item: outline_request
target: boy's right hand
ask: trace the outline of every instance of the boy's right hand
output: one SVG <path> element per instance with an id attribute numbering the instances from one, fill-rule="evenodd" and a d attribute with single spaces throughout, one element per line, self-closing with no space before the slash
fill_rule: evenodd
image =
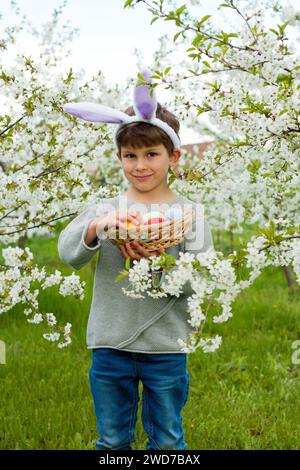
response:
<path id="1" fill-rule="evenodd" d="M 140 212 L 136 211 L 128 210 L 124 209 L 123 211 L 114 211 L 110 212 L 103 217 L 99 218 L 96 218 L 97 222 L 96 223 L 96 232 L 97 236 L 100 232 L 107 232 L 112 233 L 112 237 L 116 232 L 117 227 L 121 231 L 125 237 L 128 229 L 126 224 L 127 220 L 137 225 L 144 223 Z"/>

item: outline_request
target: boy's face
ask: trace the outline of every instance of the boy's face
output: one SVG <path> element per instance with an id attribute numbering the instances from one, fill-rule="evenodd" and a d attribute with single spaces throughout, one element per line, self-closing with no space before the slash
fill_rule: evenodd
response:
<path id="1" fill-rule="evenodd" d="M 179 149 L 173 151 L 172 155 L 169 155 L 167 149 L 163 144 L 159 144 L 150 147 L 132 148 L 128 146 L 124 147 L 121 147 L 121 158 L 120 158 L 125 176 L 135 189 L 140 192 L 162 191 L 168 189 L 167 182 L 168 168 L 176 163 L 181 154 Z M 145 179 L 141 177 L 146 176 Z"/>

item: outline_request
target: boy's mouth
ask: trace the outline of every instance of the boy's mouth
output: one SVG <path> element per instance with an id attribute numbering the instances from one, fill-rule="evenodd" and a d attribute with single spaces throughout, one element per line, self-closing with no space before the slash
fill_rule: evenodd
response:
<path id="1" fill-rule="evenodd" d="M 152 176 L 153 175 L 146 175 L 142 176 L 135 176 L 135 178 L 137 178 L 138 180 L 142 180 L 141 181 L 146 179 Z"/>

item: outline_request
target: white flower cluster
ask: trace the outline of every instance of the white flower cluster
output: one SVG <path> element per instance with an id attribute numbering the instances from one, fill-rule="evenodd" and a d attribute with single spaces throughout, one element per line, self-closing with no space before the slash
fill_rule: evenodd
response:
<path id="1" fill-rule="evenodd" d="M 180 253 L 180 256 L 176 263 L 177 268 L 171 271 L 167 272 L 163 282 L 161 286 L 162 290 L 170 295 L 174 295 L 178 297 L 182 294 L 183 290 L 182 289 L 185 283 L 192 280 L 192 274 L 193 272 L 192 267 L 192 263 L 195 259 L 195 255 L 191 253 Z"/>
<path id="2" fill-rule="evenodd" d="M 221 259 L 222 253 L 216 253 L 213 249 L 209 249 L 206 253 L 198 253 L 196 257 L 193 253 L 188 252 L 184 253 L 180 252 L 179 257 L 175 262 L 174 268 L 167 272 L 160 287 L 162 292 L 178 297 L 183 293 L 183 286 L 189 281 L 194 292 L 187 300 L 190 317 L 189 323 L 197 330 L 201 329 L 202 324 L 206 319 L 207 312 L 204 312 L 202 307 L 205 300 L 216 291 L 222 291 L 217 300 L 221 305 L 222 311 L 222 315 L 213 318 L 215 322 L 225 321 L 231 316 L 230 305 L 239 291 L 235 284 L 236 279 L 235 274 L 229 259 Z M 153 294 L 152 286 L 149 280 L 149 271 L 156 268 L 160 262 L 161 257 L 157 257 L 153 262 L 144 258 L 135 262 L 134 266 L 129 271 L 129 279 L 132 290 L 130 291 L 123 290 L 125 294 L 133 298 L 141 291 L 141 285 L 143 291 L 147 290 L 148 295 Z M 179 338 L 178 340 L 184 351 L 193 352 L 197 347 L 201 347 L 205 352 L 214 351 L 221 344 L 220 337 L 204 339 L 202 337 L 197 343 L 193 332 L 185 342 Z M 198 269 L 193 267 L 196 260 L 198 261 Z M 138 270 L 139 263 L 142 267 Z"/>
<path id="3" fill-rule="evenodd" d="M 251 285 L 265 267 L 270 265 L 277 266 L 285 266 L 292 263 L 300 285 L 300 234 L 294 234 L 294 238 L 282 241 L 274 246 L 266 236 L 253 237 L 246 245 L 244 257 L 244 264 L 249 270 L 248 278 L 237 281 L 235 269 L 232 264 L 233 257 L 237 255 L 235 251 L 227 257 L 211 248 L 203 253 L 199 253 L 195 256 L 192 252 L 179 253 L 179 259 L 175 259 L 175 267 L 168 271 L 160 287 L 163 292 L 178 297 L 183 294 L 183 288 L 186 282 L 190 282 L 192 292 L 187 299 L 188 311 L 191 318 L 187 321 L 195 329 L 184 342 L 181 338 L 177 340 L 184 352 L 193 352 L 199 347 L 205 352 L 213 352 L 221 345 L 221 338 L 218 334 L 215 338 L 203 338 L 202 331 L 204 323 L 207 322 L 210 302 L 214 301 L 220 305 L 221 313 L 212 317 L 213 323 L 220 323 L 225 322 L 232 317 L 232 304 L 240 292 Z M 129 279 L 132 290 L 130 295 L 127 290 L 123 292 L 132 297 L 143 288 L 151 296 L 152 286 L 149 282 L 149 271 L 156 268 L 161 261 L 161 256 L 151 263 L 151 260 L 144 259 L 135 262 L 135 266 L 129 271 Z M 274 222 L 281 223 L 287 228 L 287 222 L 277 218 Z M 273 236 L 285 235 L 277 230 Z M 271 227 L 265 226 L 266 231 Z M 141 263 L 141 269 L 137 268 Z"/>
<path id="4" fill-rule="evenodd" d="M 71 324 L 62 325 L 58 324 L 57 319 L 54 313 L 43 313 L 39 312 L 39 303 L 38 301 L 39 289 L 31 289 L 34 282 L 38 281 L 42 290 L 56 285 L 60 285 L 59 293 L 64 296 L 74 296 L 82 300 L 84 297 L 84 281 L 81 282 L 79 277 L 73 273 L 69 276 L 64 276 L 57 269 L 54 274 L 48 274 L 44 267 L 40 269 L 32 263 L 33 255 L 28 246 L 24 250 L 19 247 L 8 247 L 2 249 L 2 254 L 4 261 L 3 266 L 4 270 L 0 271 L 0 296 L 1 302 L 0 313 L 8 311 L 18 304 L 29 305 L 29 307 L 24 308 L 24 313 L 29 323 L 38 324 L 44 322 L 53 330 L 49 333 L 42 334 L 44 338 L 50 341 L 58 341 L 62 335 L 64 340 L 57 344 L 59 348 L 65 347 L 71 343 L 70 333 L 71 329 Z"/>
<path id="5" fill-rule="evenodd" d="M 149 264 L 146 258 L 142 258 L 138 263 L 135 259 L 133 262 L 133 267 L 129 271 L 128 277 L 130 285 L 134 285 L 134 289 L 130 290 L 127 288 L 122 288 L 123 292 L 128 296 L 135 298 L 146 298 L 140 293 L 145 291 L 152 286 L 152 278 Z"/>
<path id="6" fill-rule="evenodd" d="M 61 337 L 62 335 L 64 338 L 64 342 L 60 342 L 57 346 L 60 348 L 64 348 L 68 346 L 71 342 L 70 331 L 71 333 L 71 324 L 67 323 L 65 326 L 62 334 L 58 332 L 51 333 L 47 333 L 43 334 L 43 337 L 49 341 L 54 342 L 58 341 Z"/>
<path id="7" fill-rule="evenodd" d="M 216 337 L 208 338 L 207 339 L 201 338 L 197 345 L 196 337 L 192 335 L 192 338 L 188 347 L 187 347 L 185 342 L 179 338 L 178 342 L 181 347 L 182 351 L 186 353 L 191 353 L 195 351 L 200 346 L 204 353 L 213 352 L 217 350 L 220 346 L 222 342 L 222 337 L 218 335 L 214 336 Z"/>
<path id="8" fill-rule="evenodd" d="M 78 275 L 77 276 L 74 272 L 70 275 L 64 277 L 60 284 L 59 292 L 62 296 L 66 297 L 67 296 L 73 296 L 76 298 L 80 298 L 78 299 L 83 300 L 84 296 L 84 291 L 85 281 L 81 281 Z"/>

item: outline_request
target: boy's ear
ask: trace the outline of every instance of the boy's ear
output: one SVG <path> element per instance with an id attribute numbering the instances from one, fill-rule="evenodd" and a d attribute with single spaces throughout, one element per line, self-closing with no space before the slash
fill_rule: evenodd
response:
<path id="1" fill-rule="evenodd" d="M 179 160 L 181 156 L 181 151 L 178 149 L 175 149 L 169 159 L 169 171 L 176 174 L 177 172 L 177 165 Z"/>
<path id="2" fill-rule="evenodd" d="M 181 155 L 181 151 L 179 149 L 175 149 L 172 153 L 172 154 L 169 159 L 171 166 L 175 166 L 179 159 L 180 159 Z"/>

